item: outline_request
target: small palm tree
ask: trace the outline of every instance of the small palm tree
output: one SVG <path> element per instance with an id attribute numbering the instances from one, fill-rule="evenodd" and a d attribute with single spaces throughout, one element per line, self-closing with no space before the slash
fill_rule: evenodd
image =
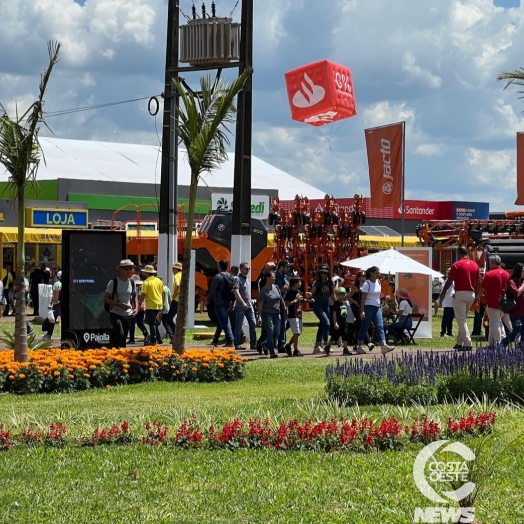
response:
<path id="1" fill-rule="evenodd" d="M 507 80 L 507 85 L 503 88 L 506 89 L 512 84 L 516 84 L 516 85 L 524 87 L 524 68 L 521 68 L 512 72 L 502 72 L 497 76 L 497 80 Z M 524 91 L 519 91 L 517 92 L 522 95 L 518 99 L 524 99 Z"/>
<path id="2" fill-rule="evenodd" d="M 18 225 L 18 235 L 16 269 L 17 275 L 15 296 L 16 300 L 15 341 L 14 347 L 15 360 L 23 362 L 28 361 L 25 303 L 24 268 L 25 262 L 25 192 L 28 185 L 37 186 L 36 177 L 42 155 L 38 136 L 41 123 L 47 126 L 44 117 L 43 107 L 45 94 L 52 70 L 58 61 L 61 43 L 49 41 L 48 45 L 49 65 L 42 73 L 39 89 L 39 96 L 20 117 L 17 112 L 13 119 L 9 116 L 5 107 L 0 104 L 0 162 L 8 173 L 8 188 L 12 201 L 17 203 Z"/>
<path id="3" fill-rule="evenodd" d="M 248 68 L 230 85 L 220 80 L 214 87 L 209 75 L 202 77 L 200 83 L 200 92 L 196 93 L 184 88 L 178 80 L 173 81 L 182 102 L 177 110 L 178 124 L 175 130 L 176 136 L 185 146 L 191 171 L 191 176 L 186 231 L 183 254 L 183 265 L 175 334 L 173 341 L 173 350 L 180 354 L 185 352 L 185 329 L 188 305 L 189 279 L 192 234 L 194 223 L 194 210 L 199 179 L 201 174 L 206 171 L 211 171 L 227 160 L 226 145 L 230 145 L 227 125 L 233 124 L 235 111 L 234 98 L 242 89 L 252 70 Z"/>

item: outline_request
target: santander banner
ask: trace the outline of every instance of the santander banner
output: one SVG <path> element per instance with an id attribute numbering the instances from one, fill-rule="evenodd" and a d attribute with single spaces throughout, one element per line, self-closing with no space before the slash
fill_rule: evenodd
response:
<path id="1" fill-rule="evenodd" d="M 404 122 L 365 130 L 365 134 L 369 169 L 371 204 L 373 208 L 385 208 L 390 207 L 397 208 L 401 205 L 402 193 Z"/>

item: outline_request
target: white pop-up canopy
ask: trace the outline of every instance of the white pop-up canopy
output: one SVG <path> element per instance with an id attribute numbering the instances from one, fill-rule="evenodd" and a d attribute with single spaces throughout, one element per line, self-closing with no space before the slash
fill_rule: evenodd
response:
<path id="1" fill-rule="evenodd" d="M 408 273 L 414 273 L 433 276 L 431 277 L 442 277 L 441 273 L 430 268 L 391 248 L 386 250 L 352 260 L 342 262 L 341 265 L 354 268 L 365 269 L 374 266 L 378 267 L 381 273 L 385 274 Z"/>

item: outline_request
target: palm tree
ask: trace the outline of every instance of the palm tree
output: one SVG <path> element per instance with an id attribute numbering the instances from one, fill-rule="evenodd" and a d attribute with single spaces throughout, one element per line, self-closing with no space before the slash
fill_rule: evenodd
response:
<path id="1" fill-rule="evenodd" d="M 181 83 L 175 79 L 173 81 L 180 98 L 181 103 L 177 108 L 178 123 L 175 130 L 176 137 L 184 144 L 191 172 L 186 231 L 183 254 L 183 265 L 175 334 L 172 345 L 175 352 L 183 354 L 185 350 L 185 327 L 187 318 L 191 245 L 197 189 L 200 176 L 203 172 L 215 169 L 227 159 L 226 145 L 230 145 L 227 126 L 233 124 L 235 111 L 234 98 L 242 89 L 252 70 L 247 68 L 231 85 L 221 81 L 212 87 L 210 75 L 203 76 L 200 81 L 200 92 L 196 93 L 183 87 Z"/>
<path id="2" fill-rule="evenodd" d="M 503 88 L 506 89 L 512 84 L 515 84 L 519 86 L 524 86 L 524 68 L 520 68 L 512 72 L 502 72 L 497 76 L 497 80 L 507 80 L 507 85 Z M 517 92 L 523 96 L 519 96 L 520 100 L 524 98 L 524 91 L 519 91 Z"/>
<path id="3" fill-rule="evenodd" d="M 18 234 L 16 268 L 17 277 L 15 298 L 16 302 L 15 338 L 14 350 L 15 360 L 22 362 L 28 361 L 25 303 L 24 268 L 25 262 L 25 192 L 28 185 L 37 186 L 36 176 L 42 154 L 38 136 L 41 123 L 47 126 L 44 118 L 43 105 L 43 100 L 51 73 L 59 58 L 61 43 L 48 41 L 49 66 L 42 72 L 39 90 L 39 96 L 20 117 L 17 111 L 14 119 L 9 116 L 5 107 L 0 104 L 0 162 L 5 168 L 8 174 L 8 186 L 12 201 L 17 203 L 18 227 Z"/>

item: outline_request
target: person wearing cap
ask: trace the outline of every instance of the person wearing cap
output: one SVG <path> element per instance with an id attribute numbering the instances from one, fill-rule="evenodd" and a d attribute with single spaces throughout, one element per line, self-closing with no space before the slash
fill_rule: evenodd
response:
<path id="1" fill-rule="evenodd" d="M 324 350 L 326 355 L 330 356 L 331 346 L 336 343 L 341 339 L 343 343 L 343 355 L 352 355 L 348 348 L 350 325 L 354 324 L 354 317 L 348 301 L 346 299 L 347 293 L 345 287 L 339 287 L 336 291 L 337 300 L 333 304 L 331 308 L 331 319 L 332 321 L 330 335 L 330 339 Z"/>
<path id="2" fill-rule="evenodd" d="M 319 321 L 319 326 L 317 330 L 316 339 L 313 354 L 318 354 L 323 352 L 321 344 L 323 340 L 328 341 L 330 325 L 329 310 L 329 299 L 331 298 L 335 301 L 335 296 L 333 283 L 329 275 L 330 271 L 328 265 L 322 265 L 317 273 L 317 277 L 311 289 L 312 298 L 314 301 L 313 310 Z"/>
<path id="3" fill-rule="evenodd" d="M 161 316 L 161 311 L 163 310 L 165 297 L 164 286 L 163 281 L 156 277 L 157 270 L 151 265 L 146 265 L 142 271 L 147 277 L 143 283 L 139 301 L 145 300 L 146 307 L 145 314 L 147 323 L 150 329 L 150 334 L 143 343 L 148 344 L 160 344 L 162 342 L 158 328 L 157 321 Z"/>
<path id="4" fill-rule="evenodd" d="M 146 327 L 144 323 L 145 313 L 145 301 L 141 302 L 137 300 L 138 304 L 137 314 L 129 319 L 129 339 L 128 343 L 132 344 L 136 343 L 135 338 L 135 327 L 138 327 L 142 333 L 145 341 L 149 335 Z M 134 282 L 137 297 L 139 297 L 141 293 L 141 287 L 143 283 L 137 273 L 131 277 Z"/>
<path id="5" fill-rule="evenodd" d="M 114 331 L 114 338 L 112 343 L 115 348 L 125 348 L 128 334 L 130 330 L 130 319 L 136 314 L 138 309 L 137 296 L 135 282 L 131 277 L 134 270 L 134 264 L 129 258 L 121 261 L 116 267 L 118 272 L 118 276 L 109 281 L 106 287 L 104 298 L 104 302 L 109 306 L 110 321 Z"/>
<path id="6" fill-rule="evenodd" d="M 174 337 L 175 329 L 175 322 L 174 320 L 177 314 L 179 301 L 181 279 L 182 275 L 182 263 L 178 262 L 172 264 L 173 279 L 173 283 L 171 291 L 171 301 L 168 313 L 163 320 L 163 322 L 167 332 L 171 339 Z"/>
<path id="7" fill-rule="evenodd" d="M 288 272 L 290 267 L 288 261 L 284 259 L 280 261 L 277 266 L 276 279 L 276 285 L 279 287 L 282 297 L 285 301 L 287 291 L 289 290 L 289 279 Z M 283 353 L 287 351 L 285 350 L 286 340 L 286 328 L 287 322 L 281 322 L 280 331 L 278 335 L 278 343 L 277 348 L 279 353 Z M 285 310 L 281 311 L 281 318 L 285 317 L 284 316 Z"/>
<path id="8" fill-rule="evenodd" d="M 44 340 L 51 340 L 53 335 L 56 320 L 60 315 L 60 304 L 62 285 L 61 278 L 62 280 L 62 273 L 60 270 L 56 275 L 57 279 L 52 288 L 52 295 L 51 299 L 48 304 L 48 309 L 52 309 L 55 322 L 53 323 L 47 321 L 47 323 L 44 321 L 42 328 L 46 328 L 47 333 L 43 337 Z"/>
<path id="9" fill-rule="evenodd" d="M 388 337 L 392 338 L 395 344 L 404 341 L 406 335 L 404 332 L 404 328 L 412 328 L 412 321 L 411 317 L 407 318 L 413 311 L 413 307 L 410 299 L 409 292 L 404 288 L 396 290 L 395 294 L 398 306 L 396 311 L 391 312 L 398 316 L 397 320 L 388 327 Z"/>

